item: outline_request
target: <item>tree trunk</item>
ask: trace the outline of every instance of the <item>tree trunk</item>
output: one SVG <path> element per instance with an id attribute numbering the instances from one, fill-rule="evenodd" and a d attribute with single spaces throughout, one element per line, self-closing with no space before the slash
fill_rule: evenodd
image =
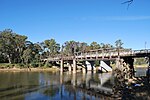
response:
<path id="1" fill-rule="evenodd" d="M 11 60 L 10 55 L 7 55 L 8 60 L 10 64 L 12 63 Z"/>

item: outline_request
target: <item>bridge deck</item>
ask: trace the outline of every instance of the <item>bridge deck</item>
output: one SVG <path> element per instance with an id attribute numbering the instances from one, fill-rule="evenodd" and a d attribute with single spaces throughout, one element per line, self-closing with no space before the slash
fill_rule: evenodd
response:
<path id="1" fill-rule="evenodd" d="M 112 59 L 112 60 L 117 58 L 119 55 L 121 58 L 128 57 L 141 57 L 150 56 L 150 49 L 135 50 L 128 49 L 124 50 L 120 50 L 119 52 L 116 50 L 95 50 L 83 53 L 84 52 L 76 52 L 73 57 L 71 54 L 70 56 L 66 56 L 58 55 L 52 58 L 53 57 L 49 57 L 46 59 L 43 60 L 54 61 L 58 61 L 62 59 L 65 60 L 74 60 L 72 59 L 81 60 L 102 60 L 106 59 L 106 60 L 110 59 L 108 60 Z"/>

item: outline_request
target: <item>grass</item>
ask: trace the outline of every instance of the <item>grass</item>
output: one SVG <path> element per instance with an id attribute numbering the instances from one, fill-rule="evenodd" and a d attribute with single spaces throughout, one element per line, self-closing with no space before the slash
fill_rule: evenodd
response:
<path id="1" fill-rule="evenodd" d="M 143 68 L 144 67 L 148 67 L 148 64 L 142 64 L 140 65 L 134 65 L 134 67 L 138 67 L 136 68 L 141 67 Z"/>
<path id="2" fill-rule="evenodd" d="M 148 67 L 148 64 L 143 64 L 139 65 L 135 64 L 133 66 L 136 68 L 140 68 L 138 67 L 143 68 Z M 115 68 L 117 66 L 114 64 L 109 65 L 113 68 Z"/>

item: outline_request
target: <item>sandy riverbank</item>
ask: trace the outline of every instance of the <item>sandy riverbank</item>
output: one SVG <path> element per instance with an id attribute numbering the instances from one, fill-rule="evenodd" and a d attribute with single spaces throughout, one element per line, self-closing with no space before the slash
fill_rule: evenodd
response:
<path id="1" fill-rule="evenodd" d="M 55 72 L 60 70 L 57 68 L 17 68 L 13 67 L 15 68 L 2 69 L 0 69 L 0 72 L 17 72 L 30 71 L 34 72 L 43 71 L 48 71 Z"/>

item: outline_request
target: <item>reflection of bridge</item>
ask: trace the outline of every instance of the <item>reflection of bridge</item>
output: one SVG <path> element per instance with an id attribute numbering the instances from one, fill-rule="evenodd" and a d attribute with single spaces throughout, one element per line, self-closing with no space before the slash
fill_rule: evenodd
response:
<path id="1" fill-rule="evenodd" d="M 88 91 L 89 90 L 95 90 L 93 91 L 101 93 L 110 94 L 108 95 L 112 94 L 112 87 L 114 83 L 113 80 L 112 75 L 111 73 L 95 74 L 94 74 L 90 72 L 88 72 L 88 73 L 84 75 L 85 74 L 70 74 L 68 78 L 67 75 L 65 78 L 64 76 L 62 80 L 59 80 L 62 82 L 63 79 L 63 84 L 65 85 L 69 85 L 73 86 L 72 85 L 76 87 L 77 88 L 83 89 Z"/>
<path id="2" fill-rule="evenodd" d="M 119 57 L 125 60 L 126 63 L 133 67 L 133 58 L 138 57 L 150 57 L 150 49 L 137 50 L 127 49 L 101 49 L 97 50 L 92 50 L 88 52 L 78 52 L 76 53 L 72 56 L 66 56 L 58 55 L 54 57 L 50 57 L 46 59 L 43 60 L 48 60 L 49 62 L 56 61 L 60 61 L 61 69 L 59 70 L 63 71 L 64 61 L 68 63 L 69 70 L 70 72 L 73 66 L 73 73 L 76 73 L 77 61 L 82 61 L 82 65 L 84 65 L 83 70 L 85 72 L 84 70 L 88 70 L 88 66 L 85 62 L 85 61 L 89 63 L 90 63 L 91 70 L 94 70 L 94 65 L 96 60 L 98 61 L 102 60 L 105 61 L 116 60 L 116 62 L 118 57 Z M 109 70 L 105 67 L 107 66 L 100 66 L 107 70 Z"/>

